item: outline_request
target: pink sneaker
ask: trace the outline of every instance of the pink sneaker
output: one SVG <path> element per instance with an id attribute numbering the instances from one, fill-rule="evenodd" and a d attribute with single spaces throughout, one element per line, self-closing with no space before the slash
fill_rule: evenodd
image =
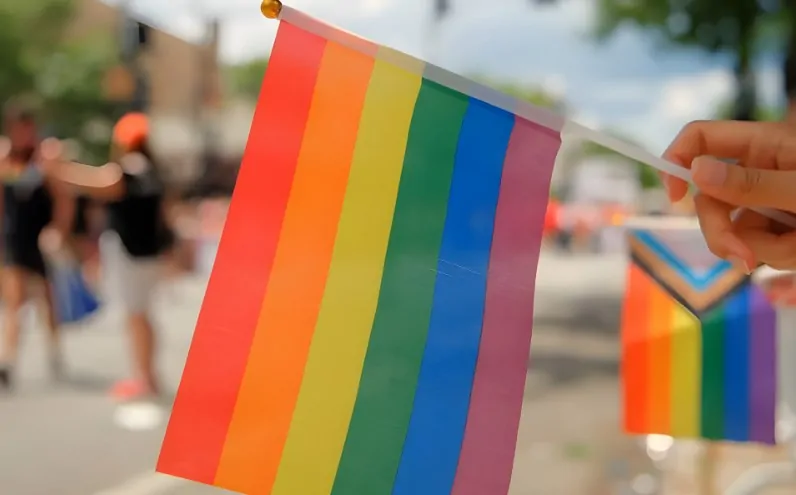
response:
<path id="1" fill-rule="evenodd" d="M 152 397 L 156 395 L 155 389 L 142 380 L 130 379 L 117 382 L 112 388 L 110 392 L 112 397 L 116 400 L 121 401 L 132 401 Z"/>

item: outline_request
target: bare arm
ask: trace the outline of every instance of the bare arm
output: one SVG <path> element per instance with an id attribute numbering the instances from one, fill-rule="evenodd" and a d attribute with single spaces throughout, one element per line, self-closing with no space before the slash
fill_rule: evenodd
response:
<path id="1" fill-rule="evenodd" d="M 95 167 L 74 162 L 65 162 L 58 167 L 53 174 L 56 180 L 72 186 L 87 196 L 101 200 L 112 201 L 123 196 L 124 192 L 123 173 L 121 167 L 114 163 L 109 163 L 100 167 Z"/>
<path id="2" fill-rule="evenodd" d="M 163 197 L 162 208 L 161 208 L 163 217 L 167 225 L 171 228 L 175 228 L 177 223 L 179 202 L 175 198 L 176 195 L 170 190 L 166 189 Z"/>
<path id="3" fill-rule="evenodd" d="M 100 167 L 95 167 L 63 159 L 63 144 L 57 139 L 50 138 L 45 140 L 40 144 L 39 155 L 42 168 L 49 181 L 53 183 L 56 190 L 62 186 L 68 186 L 89 197 L 102 200 L 113 200 L 122 196 L 124 192 L 123 175 L 121 167 L 114 163 L 109 163 Z"/>
<path id="4" fill-rule="evenodd" d="M 58 231 L 65 240 L 71 234 L 76 212 L 76 201 L 74 196 L 68 185 L 55 179 L 49 179 L 48 184 L 53 200 L 53 215 L 51 227 Z"/>

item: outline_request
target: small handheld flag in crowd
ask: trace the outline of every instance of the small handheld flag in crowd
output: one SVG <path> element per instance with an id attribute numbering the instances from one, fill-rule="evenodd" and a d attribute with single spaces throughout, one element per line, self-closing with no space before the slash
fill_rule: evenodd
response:
<path id="1" fill-rule="evenodd" d="M 657 227 L 630 227 L 629 239 L 631 259 L 622 318 L 622 373 L 625 431 L 634 434 L 662 434 L 680 438 L 694 438 L 774 444 L 775 433 L 778 379 L 777 371 L 778 349 L 777 341 L 778 323 L 775 309 L 763 290 L 746 274 L 711 254 L 697 225 L 687 228 Z"/>

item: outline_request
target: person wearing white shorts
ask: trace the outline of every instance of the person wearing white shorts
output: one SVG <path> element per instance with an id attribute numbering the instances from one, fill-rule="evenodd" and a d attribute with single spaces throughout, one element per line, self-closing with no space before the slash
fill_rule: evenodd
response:
<path id="1" fill-rule="evenodd" d="M 153 290 L 162 275 L 162 264 L 160 258 L 135 258 L 128 253 L 117 232 L 109 230 L 100 235 L 99 246 L 103 271 L 105 299 L 112 305 L 119 307 L 129 314 L 134 314 L 147 312 L 151 306 Z"/>
<path id="2" fill-rule="evenodd" d="M 112 162 L 100 167 L 92 167 L 75 163 L 61 163 L 56 172 L 61 179 L 78 188 L 79 192 L 105 203 L 109 230 L 101 235 L 100 246 L 109 304 L 120 304 L 125 312 L 130 333 L 133 365 L 133 378 L 116 383 L 111 393 L 119 400 L 132 400 L 159 393 L 155 370 L 155 336 L 151 315 L 152 296 L 161 272 L 161 260 L 168 246 L 169 232 L 164 211 L 164 186 L 159 177 L 157 168 L 148 149 L 148 119 L 142 114 L 134 113 L 123 116 L 114 129 Z"/>

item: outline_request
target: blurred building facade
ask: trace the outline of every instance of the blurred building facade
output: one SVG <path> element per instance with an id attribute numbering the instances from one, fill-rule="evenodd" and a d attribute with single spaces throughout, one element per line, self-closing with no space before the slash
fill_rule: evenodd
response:
<path id="1" fill-rule="evenodd" d="M 236 142 L 231 145 L 223 141 L 229 134 L 218 131 L 230 127 L 223 122 L 230 119 L 222 107 L 223 96 L 222 69 L 219 59 L 219 23 L 208 22 L 205 38 L 198 42 L 192 42 L 165 31 L 149 21 L 131 13 L 129 18 L 121 8 L 108 5 L 99 0 L 77 0 L 78 7 L 69 32 L 73 37 L 89 31 L 107 30 L 108 34 L 122 45 L 122 31 L 131 20 L 143 28 L 139 61 L 146 83 L 145 108 L 151 117 L 153 149 L 163 163 L 172 181 L 183 182 L 194 181 L 203 174 L 208 152 L 217 157 L 215 161 L 233 160 L 242 153 L 242 146 Z M 235 121 L 249 117 L 248 113 L 242 116 L 232 115 Z M 124 70 L 121 66 L 114 69 L 124 76 Z M 245 122 L 244 143 L 249 122 Z M 116 85 L 125 83 L 115 80 Z"/>

